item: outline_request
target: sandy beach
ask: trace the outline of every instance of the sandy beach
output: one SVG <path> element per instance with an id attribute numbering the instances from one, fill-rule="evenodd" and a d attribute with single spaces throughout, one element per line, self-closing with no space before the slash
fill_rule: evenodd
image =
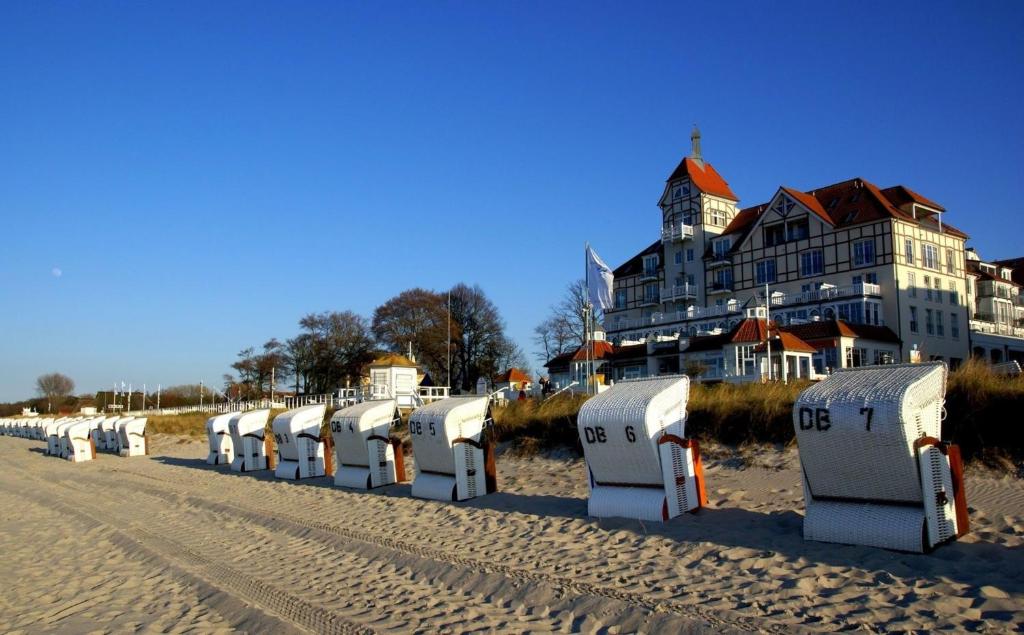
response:
<path id="1" fill-rule="evenodd" d="M 662 632 L 838 630 L 1020 630 L 1024 623 L 1024 481 L 969 472 L 967 485 L 973 531 L 962 540 L 922 556 L 868 548 L 805 542 L 801 536 L 802 497 L 795 451 L 765 451 L 743 460 L 734 456 L 706 461 L 710 507 L 663 524 L 587 518 L 583 461 L 569 457 L 518 458 L 499 454 L 499 493 L 456 505 L 411 499 L 407 483 L 365 493 L 336 489 L 328 477 L 299 482 L 276 481 L 270 472 L 239 474 L 205 464 L 206 441 L 156 435 L 150 457 L 124 459 L 103 454 L 94 462 L 74 464 L 43 455 L 41 442 L 0 437 L 0 554 L 0 622 L 6 632 L 374 632 Z"/>

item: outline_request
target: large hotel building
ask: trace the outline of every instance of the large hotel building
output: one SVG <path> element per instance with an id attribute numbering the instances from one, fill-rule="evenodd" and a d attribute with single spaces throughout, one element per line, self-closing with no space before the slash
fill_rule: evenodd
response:
<path id="1" fill-rule="evenodd" d="M 604 328 L 613 346 L 602 369 L 612 379 L 688 371 L 705 380 L 750 380 L 770 374 L 777 377 L 813 377 L 840 367 L 938 358 L 955 367 L 973 353 L 999 360 L 1024 356 L 1024 305 L 1007 267 L 986 265 L 964 247 L 967 235 L 948 223 L 943 206 L 902 185 L 881 187 L 857 177 L 804 192 L 781 186 L 766 203 L 741 209 L 728 183 L 701 155 L 699 131 L 693 130 L 692 151 L 669 176 L 658 204 L 661 215 L 657 239 L 615 270 L 614 307 L 605 312 Z M 991 320 L 993 334 L 1011 338 L 990 346 L 972 346 L 971 328 L 982 329 Z M 1005 348 L 998 356 L 990 347 Z"/>

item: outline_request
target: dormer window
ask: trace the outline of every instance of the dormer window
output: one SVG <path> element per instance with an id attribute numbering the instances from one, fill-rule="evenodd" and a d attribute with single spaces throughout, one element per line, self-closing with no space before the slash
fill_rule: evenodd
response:
<path id="1" fill-rule="evenodd" d="M 714 254 L 716 258 L 724 258 L 727 254 L 730 248 L 730 239 L 727 238 L 719 240 L 714 243 Z"/>
<path id="2" fill-rule="evenodd" d="M 809 234 L 809 224 L 807 218 L 795 220 L 787 223 L 787 240 L 792 241 L 804 239 L 808 238 Z"/>

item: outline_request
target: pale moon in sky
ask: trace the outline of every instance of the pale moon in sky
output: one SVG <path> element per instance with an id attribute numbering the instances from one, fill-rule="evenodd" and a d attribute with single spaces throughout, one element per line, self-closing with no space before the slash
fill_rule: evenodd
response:
<path id="1" fill-rule="evenodd" d="M 63 272 L 60 268 L 56 267 L 53 267 L 51 271 L 53 277 L 57 277 L 57 278 L 61 277 Z"/>

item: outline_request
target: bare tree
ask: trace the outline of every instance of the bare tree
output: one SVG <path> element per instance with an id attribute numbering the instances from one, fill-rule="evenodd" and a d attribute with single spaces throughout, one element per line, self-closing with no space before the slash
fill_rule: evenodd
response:
<path id="1" fill-rule="evenodd" d="M 446 294 L 420 288 L 415 288 L 402 292 L 375 309 L 372 321 L 372 330 L 377 340 L 383 347 L 393 351 L 405 351 L 407 346 L 411 343 L 420 363 L 435 380 L 446 380 L 448 365 L 448 310 Z M 455 328 L 453 323 L 453 340 Z"/>
<path id="2" fill-rule="evenodd" d="M 548 317 L 534 328 L 534 343 L 539 349 L 537 355 L 543 363 L 558 355 L 584 345 L 586 336 L 585 322 L 586 308 L 589 300 L 585 280 L 579 279 L 567 285 L 562 299 L 552 307 Z M 595 324 L 601 324 L 603 317 L 600 311 L 595 307 Z"/>
<path id="3" fill-rule="evenodd" d="M 47 399 L 48 405 L 48 411 L 52 411 L 52 405 L 54 401 L 62 402 L 67 397 L 73 393 L 75 385 L 74 381 L 69 377 L 60 373 L 55 372 L 38 376 L 36 384 L 38 393 Z"/>

